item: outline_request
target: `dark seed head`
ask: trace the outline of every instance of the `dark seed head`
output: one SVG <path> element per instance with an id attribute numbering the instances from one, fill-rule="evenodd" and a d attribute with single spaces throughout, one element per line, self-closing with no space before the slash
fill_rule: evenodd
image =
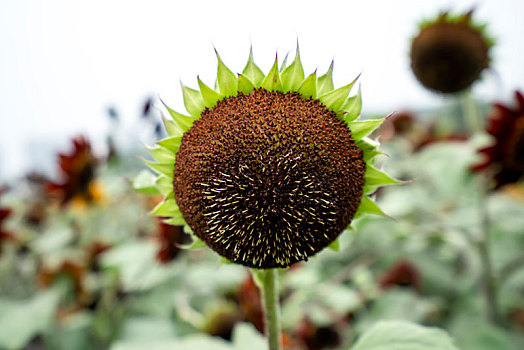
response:
<path id="1" fill-rule="evenodd" d="M 346 124 L 317 100 L 303 98 L 297 92 L 284 93 L 257 89 L 247 95 L 241 93 L 218 102 L 215 107 L 205 110 L 183 138 L 180 149 L 177 153 L 174 174 L 174 188 L 175 198 L 185 219 L 196 235 L 221 255 L 233 262 L 256 268 L 287 267 L 316 253 L 331 243 L 349 224 L 359 205 L 363 192 L 365 165 L 362 152 L 356 145 Z"/>
<path id="2" fill-rule="evenodd" d="M 453 93 L 461 91 L 467 88 L 478 79 L 481 73 L 488 65 L 488 44 L 480 32 L 464 22 L 450 22 L 440 21 L 424 28 L 412 42 L 411 49 L 411 66 L 415 75 L 422 85 L 431 90 L 443 93 Z"/>

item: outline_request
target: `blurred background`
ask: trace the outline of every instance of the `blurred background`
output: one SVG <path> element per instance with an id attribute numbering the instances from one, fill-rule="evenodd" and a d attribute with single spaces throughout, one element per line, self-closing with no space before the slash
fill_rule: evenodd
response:
<path id="1" fill-rule="evenodd" d="M 255 61 L 266 74 L 276 58 L 293 60 L 298 42 L 305 72 L 325 73 L 334 58 L 334 86 L 339 87 L 361 73 L 362 118 L 377 118 L 396 113 L 370 136 L 381 141 L 386 156 L 379 156 L 376 164 L 407 184 L 381 189 L 373 196 L 389 217 L 377 216 L 354 219 L 356 231 L 346 230 L 340 237 L 338 250 L 326 249 L 306 263 L 295 264 L 280 275 L 285 350 L 350 349 L 357 339 L 380 320 L 399 319 L 441 328 L 448 332 L 460 350 L 523 349 L 524 341 L 524 97 L 515 91 L 524 90 L 524 2 L 520 0 L 448 1 L 236 1 L 15 1 L 0 0 L 0 325 L 0 349 L 188 349 L 266 350 L 261 303 L 255 281 L 244 267 L 223 263 L 215 253 L 192 242 L 186 226 L 171 226 L 149 215 L 162 199 L 154 185 L 155 178 L 140 158 L 149 158 L 145 148 L 166 136 L 161 117 L 165 110 L 159 99 L 179 112 L 184 112 L 180 83 L 197 89 L 197 76 L 212 87 L 216 76 L 215 47 L 225 64 L 234 72 L 242 71 L 252 46 Z M 485 36 L 496 39 L 489 51 L 488 66 L 471 86 L 456 93 L 441 94 L 423 87 L 411 69 L 410 49 L 424 19 L 435 19 L 440 11 L 465 13 L 474 7 L 473 22 L 486 25 Z"/>
<path id="2" fill-rule="evenodd" d="M 88 134 L 97 152 L 103 152 L 105 136 L 111 126 L 107 118 L 107 107 L 116 107 L 123 122 L 119 127 L 127 132 L 122 142 L 129 148 L 136 147 L 140 129 L 135 118 L 147 97 L 162 98 L 169 106 L 183 106 L 179 81 L 195 88 L 197 74 L 208 86 L 214 82 L 216 63 L 213 46 L 217 49 L 228 66 L 239 71 L 243 68 L 251 45 L 258 65 L 265 71 L 270 69 L 276 51 L 282 59 L 288 53 L 293 53 L 298 39 L 305 71 L 326 71 L 333 57 L 335 61 L 334 84 L 340 85 L 360 73 L 364 100 L 363 113 L 381 115 L 404 109 L 428 109 L 445 105 L 448 101 L 421 88 L 410 71 L 409 41 L 417 32 L 417 23 L 443 9 L 465 11 L 476 6 L 475 19 L 489 23 L 489 32 L 499 40 L 492 53 L 493 65 L 474 88 L 479 100 L 507 100 L 512 92 L 524 83 L 523 46 L 524 24 L 521 19 L 524 3 L 518 0 L 487 1 L 375 1 L 270 1 L 262 3 L 239 1 L 150 1 L 146 2 L 108 1 L 77 2 L 53 1 L 0 1 L 0 124 L 0 180 L 6 180 L 21 175 L 29 169 L 41 169 L 50 174 L 55 170 L 49 165 L 56 151 L 65 146 L 68 138 L 79 133 Z"/>

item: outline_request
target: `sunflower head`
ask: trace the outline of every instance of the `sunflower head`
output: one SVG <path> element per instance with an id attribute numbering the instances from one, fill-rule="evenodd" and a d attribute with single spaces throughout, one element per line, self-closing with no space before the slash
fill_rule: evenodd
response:
<path id="1" fill-rule="evenodd" d="M 491 146 L 484 148 L 479 151 L 484 156 L 484 160 L 473 167 L 473 171 L 480 171 L 490 168 L 494 176 L 495 184 L 497 188 L 507 184 L 517 182 L 524 174 L 524 96 L 518 90 L 515 94 L 516 102 L 514 106 L 508 106 L 498 103 L 494 105 L 494 110 L 489 119 L 489 123 L 486 131 L 494 138 L 494 142 Z"/>
<path id="2" fill-rule="evenodd" d="M 489 64 L 489 52 L 495 41 L 487 36 L 485 26 L 474 23 L 471 18 L 474 11 L 470 11 L 465 14 L 451 15 L 447 12 L 440 13 L 436 19 L 423 21 L 420 27 L 420 31 L 412 41 L 411 46 L 411 67 L 416 77 L 422 85 L 431 90 L 442 93 L 455 93 L 467 89 L 479 78 L 481 73 Z"/>
<path id="3" fill-rule="evenodd" d="M 376 143 L 364 137 L 381 124 L 382 120 L 358 121 L 361 104 L 360 90 L 355 96 L 347 97 L 356 81 L 337 89 L 332 88 L 332 64 L 327 74 L 317 77 L 316 71 L 305 78 L 298 50 L 295 60 L 288 66 L 275 63 L 266 76 L 254 62 L 251 53 L 242 74 L 231 73 L 218 56 L 217 89 L 212 89 L 198 79 L 199 91 L 182 85 L 185 107 L 190 115 L 184 115 L 167 108 L 173 120 L 164 120 L 169 137 L 160 141 L 150 151 L 156 162 L 147 162 L 159 175 L 155 183 L 165 199 L 152 211 L 156 215 L 170 218 L 167 223 L 178 225 L 187 224 L 198 238 L 228 260 L 254 268 L 286 267 L 308 258 L 334 242 L 340 233 L 350 225 L 352 219 L 366 212 L 380 214 L 380 209 L 365 195 L 373 192 L 381 185 L 397 182 L 371 165 L 374 157 L 379 154 Z"/>

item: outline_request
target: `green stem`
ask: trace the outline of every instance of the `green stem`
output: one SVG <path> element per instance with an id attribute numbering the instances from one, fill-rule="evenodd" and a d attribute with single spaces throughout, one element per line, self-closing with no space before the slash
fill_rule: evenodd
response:
<path id="1" fill-rule="evenodd" d="M 278 269 L 269 269 L 260 273 L 262 288 L 262 294 L 264 307 L 265 321 L 265 328 L 269 343 L 269 350 L 281 350 L 281 337 L 280 312 L 278 286 Z"/>
<path id="2" fill-rule="evenodd" d="M 468 90 L 461 94 L 461 98 L 464 120 L 466 126 L 469 130 L 472 135 L 481 132 L 483 128 L 483 123 L 482 118 L 479 112 L 479 109 L 470 91 Z"/>

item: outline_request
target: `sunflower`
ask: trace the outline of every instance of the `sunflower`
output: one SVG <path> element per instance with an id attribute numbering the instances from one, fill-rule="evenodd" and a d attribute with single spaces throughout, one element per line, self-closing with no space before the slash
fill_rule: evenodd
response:
<path id="1" fill-rule="evenodd" d="M 316 71 L 305 78 L 298 49 L 294 61 L 279 68 L 278 57 L 266 76 L 253 61 L 252 50 L 243 72 L 237 75 L 227 68 L 217 53 L 218 65 L 216 89 L 210 88 L 198 78 L 199 91 L 182 85 L 185 106 L 189 116 L 179 113 L 166 106 L 172 120 L 164 118 L 168 136 L 149 149 L 155 161 L 145 161 L 159 175 L 155 182 L 164 199 L 153 211 L 154 215 L 171 218 L 165 222 L 174 225 L 188 225 L 194 234 L 219 254 L 232 262 L 259 269 L 286 267 L 303 260 L 332 244 L 357 216 L 367 213 L 384 214 L 367 195 L 372 193 L 380 186 L 399 182 L 371 165 L 379 152 L 377 143 L 365 137 L 382 123 L 384 119 L 360 121 L 361 93 L 347 97 L 356 81 L 337 89 L 333 89 L 331 65 L 327 73 L 317 78 Z"/>
<path id="2" fill-rule="evenodd" d="M 59 165 L 63 175 L 63 182 L 57 182 L 49 181 L 46 185 L 46 190 L 49 195 L 59 200 L 62 206 L 70 202 L 77 203 L 82 203 L 93 201 L 102 201 L 102 195 L 100 191 L 100 186 L 95 179 L 95 172 L 98 162 L 91 149 L 91 143 L 84 137 L 80 136 L 73 139 L 74 150 L 69 154 L 59 153 Z"/>
<path id="3" fill-rule="evenodd" d="M 5 242 L 12 241 L 12 242 L 16 241 L 15 236 L 4 227 L 4 224 L 7 219 L 11 216 L 12 212 L 13 211 L 9 208 L 0 206 L 0 257 L 2 253 L 2 249 Z M 8 190 L 4 187 L 0 187 L 0 197 Z"/>
<path id="4" fill-rule="evenodd" d="M 494 43 L 493 39 L 487 36 L 485 26 L 477 24 L 472 21 L 473 10 L 465 14 L 457 15 L 451 15 L 447 12 L 440 13 L 436 19 L 423 21 L 420 26 L 420 30 L 416 37 L 412 40 L 410 56 L 412 69 L 416 77 L 422 85 L 431 90 L 442 93 L 455 93 L 467 89 L 479 78 L 481 73 L 489 64 L 489 52 Z"/>
<path id="5" fill-rule="evenodd" d="M 498 188 L 504 185 L 517 182 L 524 174 L 524 97 L 521 92 L 516 91 L 515 94 L 516 103 L 514 108 L 498 103 L 494 105 L 495 109 L 489 119 L 489 123 L 486 131 L 494 138 L 494 143 L 490 146 L 484 148 L 478 151 L 485 156 L 484 160 L 473 167 L 473 171 L 480 171 L 490 168 L 493 172 L 496 188 Z"/>

